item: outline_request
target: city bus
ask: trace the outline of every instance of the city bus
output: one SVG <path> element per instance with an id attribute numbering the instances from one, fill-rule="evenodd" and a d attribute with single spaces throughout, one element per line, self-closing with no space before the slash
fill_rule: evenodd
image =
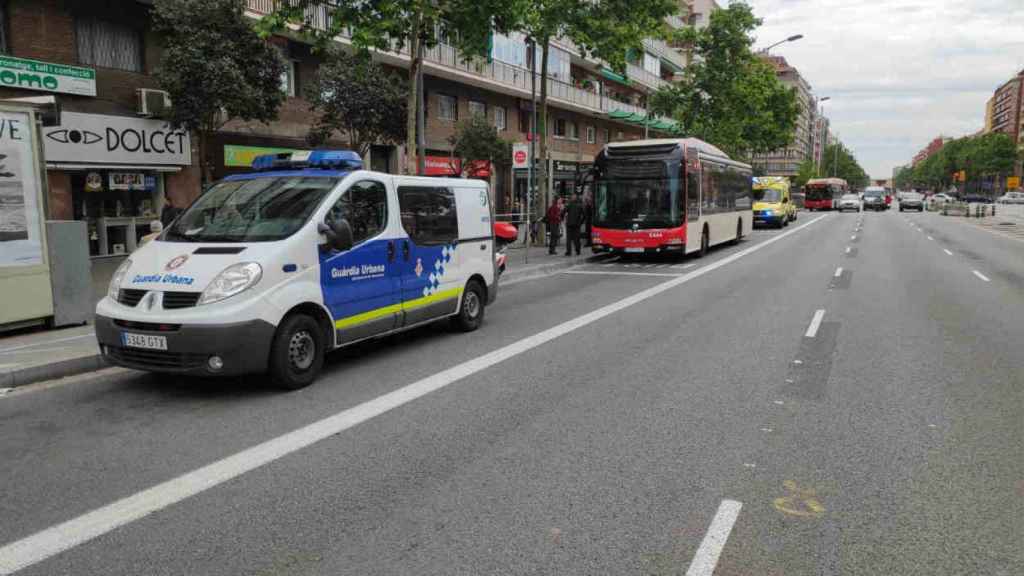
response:
<path id="1" fill-rule="evenodd" d="M 642 140 L 609 144 L 599 153 L 589 176 L 594 194 L 592 237 L 594 251 L 630 254 L 684 253 L 704 255 L 711 246 L 726 242 L 737 242 L 752 231 L 753 222 L 752 199 L 752 171 L 750 165 L 732 160 L 718 148 L 695 138 Z"/>
<path id="2" fill-rule="evenodd" d="M 833 210 L 837 208 L 839 200 L 848 190 L 848 185 L 845 180 L 838 178 L 822 178 L 820 179 L 812 179 L 807 182 L 804 187 L 804 208 L 808 210 Z"/>

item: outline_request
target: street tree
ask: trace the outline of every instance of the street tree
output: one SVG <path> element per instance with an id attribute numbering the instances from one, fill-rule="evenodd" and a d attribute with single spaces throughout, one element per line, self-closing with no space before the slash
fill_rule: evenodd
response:
<path id="1" fill-rule="evenodd" d="M 796 176 L 794 182 L 795 187 L 802 188 L 807 182 L 809 180 L 820 177 L 820 174 L 817 166 L 813 159 L 805 159 L 800 165 Z"/>
<path id="2" fill-rule="evenodd" d="M 204 183 L 212 180 L 209 146 L 210 136 L 232 120 L 268 122 L 276 119 L 278 110 L 285 98 L 280 79 L 285 70 L 284 62 L 277 50 L 260 38 L 244 14 L 245 0 L 156 0 L 153 11 L 153 28 L 163 39 L 163 51 L 155 76 L 159 86 L 169 94 L 172 106 L 166 118 L 172 126 L 190 131 L 197 136 L 199 160 Z"/>
<path id="3" fill-rule="evenodd" d="M 403 140 L 406 131 L 408 87 L 405 79 L 374 62 L 369 52 L 348 53 L 338 48 L 332 48 L 307 90 L 306 97 L 316 117 L 307 138 L 312 146 L 322 145 L 336 134 L 344 134 L 352 149 L 365 156 L 373 143 L 397 143 Z"/>
<path id="4" fill-rule="evenodd" d="M 824 177 L 837 177 L 845 180 L 851 188 L 862 188 L 868 185 L 870 180 L 867 174 L 847 148 L 839 142 L 826 147 L 823 154 L 823 163 L 821 172 Z"/>
<path id="5" fill-rule="evenodd" d="M 652 108 L 656 113 L 672 116 L 686 134 L 708 141 L 737 157 L 749 158 L 754 154 L 783 148 L 792 142 L 799 111 L 795 90 L 787 87 L 778 80 L 772 67 L 752 52 L 753 38 L 752 34 L 761 23 L 747 4 L 735 1 L 726 8 L 712 12 L 709 25 L 701 30 L 689 26 L 680 31 L 678 41 L 689 47 L 694 59 L 677 83 L 661 88 L 652 99 Z"/>
<path id="6" fill-rule="evenodd" d="M 902 166 L 897 168 L 894 177 L 894 186 L 899 190 L 905 190 L 913 187 L 913 169 L 909 166 Z"/>
<path id="7" fill-rule="evenodd" d="M 356 50 L 398 51 L 409 55 L 406 132 L 407 173 L 416 173 L 417 143 L 417 110 L 424 105 L 419 97 L 419 73 L 423 63 L 423 50 L 435 46 L 443 38 L 457 48 L 464 58 L 487 56 L 492 32 L 506 32 L 519 22 L 526 0 L 381 0 L 370 2 L 359 0 L 306 0 L 302 2 L 280 2 L 275 4 L 275 11 L 260 21 L 259 30 L 265 35 L 281 31 L 290 25 L 298 26 L 301 35 L 314 43 L 321 51 L 342 35 L 349 36 Z M 327 14 L 324 20 L 315 16 Z"/>
<path id="8" fill-rule="evenodd" d="M 510 164 L 512 149 L 512 143 L 500 137 L 496 128 L 483 115 L 473 115 L 467 120 L 460 123 L 453 134 L 448 140 L 452 148 L 452 155 L 460 160 L 462 173 L 470 173 L 474 162 L 486 161 L 497 167 L 504 167 Z"/>
<path id="9" fill-rule="evenodd" d="M 649 37 L 668 36 L 668 30 L 664 18 L 678 11 L 678 4 L 672 0 L 532 0 L 524 3 L 524 13 L 518 29 L 525 34 L 535 49 L 532 62 L 540 61 L 540 89 L 537 122 L 534 132 L 538 138 L 538 153 L 540 158 L 538 178 L 541 210 L 547 203 L 547 150 L 548 144 L 547 115 L 550 42 L 557 37 L 567 37 L 575 43 L 585 57 L 594 57 L 605 61 L 615 71 L 624 72 L 629 52 L 641 53 L 644 39 Z"/>

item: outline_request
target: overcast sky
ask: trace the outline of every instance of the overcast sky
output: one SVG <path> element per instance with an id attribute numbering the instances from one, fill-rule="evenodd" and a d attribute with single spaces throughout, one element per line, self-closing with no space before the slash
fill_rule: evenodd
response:
<path id="1" fill-rule="evenodd" d="M 754 48 L 761 48 L 794 34 L 804 34 L 804 39 L 773 48 L 772 54 L 784 56 L 797 67 L 819 97 L 831 96 L 833 100 L 822 104 L 840 137 L 873 178 L 891 177 L 893 166 L 908 163 L 914 154 L 939 134 L 956 137 L 972 133 L 984 127 L 985 105 L 997 87 L 1024 68 L 1024 0 L 747 0 L 764 22 Z"/>

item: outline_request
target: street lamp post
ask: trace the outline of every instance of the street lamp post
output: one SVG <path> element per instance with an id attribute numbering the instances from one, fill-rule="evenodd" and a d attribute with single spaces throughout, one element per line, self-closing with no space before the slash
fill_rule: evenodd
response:
<path id="1" fill-rule="evenodd" d="M 793 42 L 802 39 L 804 36 L 801 34 L 797 34 L 775 43 L 765 48 L 760 52 L 766 54 L 773 48 L 784 43 Z"/>

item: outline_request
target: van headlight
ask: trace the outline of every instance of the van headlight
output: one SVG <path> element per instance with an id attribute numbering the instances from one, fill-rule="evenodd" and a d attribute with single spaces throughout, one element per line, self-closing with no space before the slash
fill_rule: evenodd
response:
<path id="1" fill-rule="evenodd" d="M 259 264 L 252 262 L 234 264 L 228 267 L 221 272 L 213 279 L 200 296 L 199 305 L 213 303 L 230 297 L 242 292 L 254 285 L 261 279 L 262 269 Z"/>
<path id="2" fill-rule="evenodd" d="M 120 287 L 132 264 L 132 260 L 129 258 L 123 261 L 115 271 L 108 287 L 108 297 L 112 300 L 117 301 Z"/>

